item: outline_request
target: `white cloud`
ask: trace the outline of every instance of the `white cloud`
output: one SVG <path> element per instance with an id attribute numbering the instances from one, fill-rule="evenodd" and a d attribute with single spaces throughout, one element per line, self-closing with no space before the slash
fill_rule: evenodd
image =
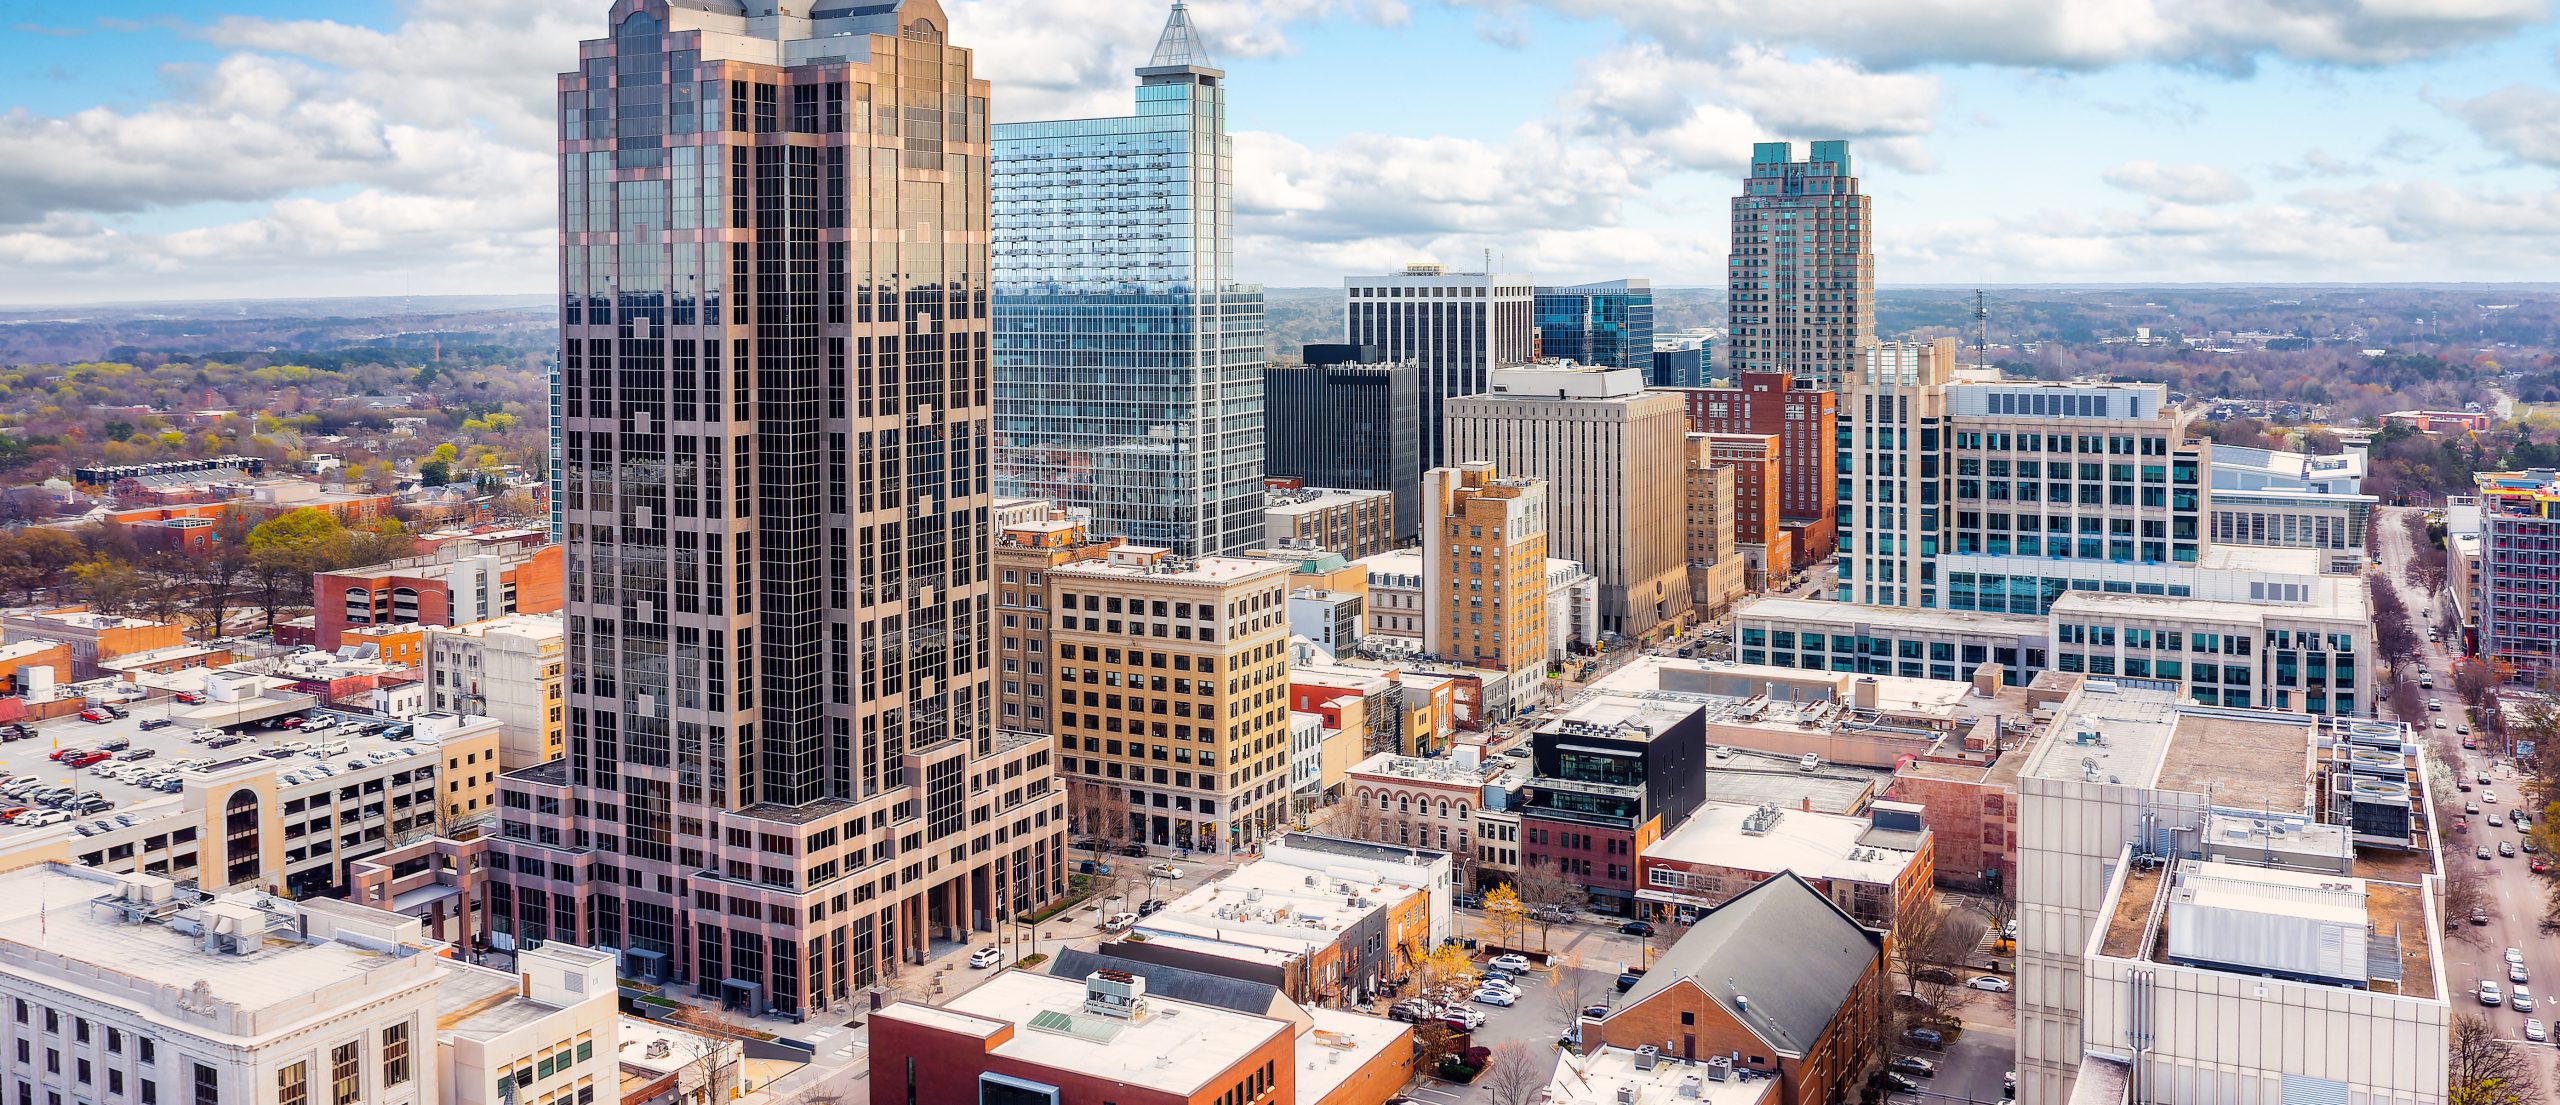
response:
<path id="1" fill-rule="evenodd" d="M 2263 56 L 2352 65 L 2377 65 L 2436 55 L 2503 38 L 2550 16 L 2544 0 L 2078 0 L 1715 0 L 1460 0 L 1500 7 L 1531 1 L 1570 16 L 1613 18 L 1635 32 L 1697 55 L 1719 53 L 1738 37 L 1771 44 L 1811 47 L 1883 69 L 1947 62 L 2090 70 L 2141 61 L 2245 71 Z"/>
<path id="2" fill-rule="evenodd" d="M 2145 159 L 2119 164 L 2103 173 L 2103 179 L 2111 185 L 2169 203 L 2196 205 L 2227 204 L 2247 199 L 2253 194 L 2248 184 L 2229 172 L 2212 166 L 2193 164 L 2162 164 Z"/>
<path id="3" fill-rule="evenodd" d="M 2560 93 L 2537 87 L 2512 85 L 2473 99 L 2440 100 L 2437 104 L 2470 127 L 2486 145 L 2521 162 L 2560 168 Z"/>
<path id="4" fill-rule="evenodd" d="M 1613 143 L 1649 148 L 1684 168 L 1730 175 L 1746 168 L 1753 142 L 1784 138 L 1866 138 L 1856 149 L 1910 169 L 1927 169 L 1928 157 L 1917 143 L 1905 141 L 1930 132 L 1938 109 L 1939 83 L 1932 75 L 1870 73 L 1837 59 L 1798 59 L 1760 47 L 1736 47 L 1713 59 L 1678 56 L 1655 44 L 1640 42 L 1585 61 L 1566 107 L 1586 133 Z"/>

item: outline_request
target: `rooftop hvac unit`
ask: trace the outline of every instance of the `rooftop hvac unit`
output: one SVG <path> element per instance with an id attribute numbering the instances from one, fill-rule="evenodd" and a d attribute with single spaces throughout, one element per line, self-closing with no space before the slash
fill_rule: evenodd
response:
<path id="1" fill-rule="evenodd" d="M 1623 1084 L 1617 1088 L 1616 1097 L 1617 1105 L 1635 1105 L 1637 1098 L 1637 1091 L 1634 1085 Z"/>
<path id="2" fill-rule="evenodd" d="M 1730 1081 L 1735 1073 L 1732 1058 L 1719 1056 L 1710 1059 L 1706 1064 L 1706 1078 L 1711 1081 L 1720 1083 Z"/>
<path id="3" fill-rule="evenodd" d="M 1699 1076 L 1691 1075 L 1683 1078 L 1680 1083 L 1677 1091 L 1680 1098 L 1691 1100 L 1699 1100 L 1704 1097 L 1703 1080 Z"/>
<path id="4" fill-rule="evenodd" d="M 1655 1045 L 1647 1044 L 1638 1047 L 1635 1052 L 1634 1060 L 1636 1068 L 1641 1071 L 1650 1071 L 1658 1064 L 1661 1050 Z"/>

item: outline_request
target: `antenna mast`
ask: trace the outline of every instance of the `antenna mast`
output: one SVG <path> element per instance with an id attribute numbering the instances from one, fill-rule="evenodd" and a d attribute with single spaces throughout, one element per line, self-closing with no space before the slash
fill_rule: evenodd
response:
<path id="1" fill-rule="evenodd" d="M 1983 290 L 1977 289 L 1975 293 L 1975 303 L 1973 311 L 1973 347 L 1977 364 L 1987 367 L 1991 364 L 1988 352 L 1988 313 Z"/>

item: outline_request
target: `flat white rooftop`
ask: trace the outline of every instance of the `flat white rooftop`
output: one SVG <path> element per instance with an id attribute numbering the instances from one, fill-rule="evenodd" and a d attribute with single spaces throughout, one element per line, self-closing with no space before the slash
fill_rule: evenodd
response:
<path id="1" fill-rule="evenodd" d="M 1737 620 L 1757 619 L 1836 626 L 1864 626 L 1922 632 L 1940 632 L 2011 638 L 2042 638 L 2047 632 L 2046 620 L 2037 616 L 1931 609 L 1871 606 L 1830 601 L 1778 598 L 1766 598 L 1745 603 L 1737 613 Z"/>
<path id="2" fill-rule="evenodd" d="M 1782 808 L 1765 832 L 1755 834 L 1744 830 L 1757 811 L 1749 805 L 1713 803 L 1700 806 L 1676 831 L 1645 850 L 1645 858 L 1773 873 L 1789 870 L 1807 879 L 1892 884 L 1917 856 L 1912 852 L 1861 844 L 1870 827 L 1869 819 Z"/>
<path id="3" fill-rule="evenodd" d="M 1213 1007 L 1150 996 L 1151 1014 L 1133 1021 L 1084 1012 L 1085 981 L 1008 969 L 936 1010 L 902 1002 L 881 1013 L 982 1035 L 995 1025 L 1012 1024 L 1017 1030 L 991 1052 L 1025 1064 L 1073 1071 L 1095 1078 L 1188 1095 L 1273 1038 L 1293 1031 L 1287 1022 Z"/>
<path id="4" fill-rule="evenodd" d="M 1684 1105 L 1690 1101 L 1707 1105 L 1750 1105 L 1779 1100 L 1777 1079 L 1763 1077 L 1744 1078 L 1741 1071 L 1723 1081 L 1710 1081 L 1706 1064 L 1686 1064 L 1673 1059 L 1657 1060 L 1649 1070 L 1639 1068 L 1634 1050 L 1604 1046 L 1583 1057 L 1560 1051 L 1554 1053 L 1558 1064 L 1544 1100 L 1554 1105 Z"/>

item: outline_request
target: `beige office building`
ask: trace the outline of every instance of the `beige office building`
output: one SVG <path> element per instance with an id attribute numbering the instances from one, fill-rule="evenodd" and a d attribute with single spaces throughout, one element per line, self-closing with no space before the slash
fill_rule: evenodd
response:
<path id="1" fill-rule="evenodd" d="M 1599 582 L 1603 629 L 1639 639 L 1686 620 L 1691 609 L 1686 556 L 1685 411 L 1678 395 L 1645 391 L 1641 372 L 1544 362 L 1538 366 L 1493 371 L 1491 392 L 1448 401 L 1448 464 L 1489 461 L 1505 476 L 1545 480 L 1547 486 L 1549 553 L 1584 564 Z"/>
<path id="2" fill-rule="evenodd" d="M 501 726 L 501 765 L 507 771 L 554 760 L 564 755 L 564 648 L 560 615 L 518 614 L 459 626 L 426 628 L 426 666 L 430 708 L 436 711 L 491 717 Z"/>
<path id="3" fill-rule="evenodd" d="M 1684 465 L 1686 570 L 1692 601 L 1701 617 L 1718 616 L 1747 591 L 1747 564 L 1736 539 L 1737 468 L 1716 460 L 1714 442 L 1709 434 L 1695 433 L 1686 435 Z"/>
<path id="4" fill-rule="evenodd" d="M 1047 647 L 1049 608 L 1047 575 L 1059 566 L 1079 561 L 1099 559 L 1124 542 L 1122 538 L 1092 536 L 1089 512 L 1054 509 L 1046 500 L 1023 500 L 1028 515 L 1000 524 L 990 566 L 998 582 L 999 727 L 1048 733 L 1051 661 Z"/>
<path id="5" fill-rule="evenodd" d="M 1122 544 L 1102 559 L 1061 564 L 1047 572 L 1051 629 L 1044 659 L 1054 664 L 1051 715 L 1073 823 L 1078 830 L 1120 839 L 1222 853 L 1241 849 L 1284 827 L 1290 783 L 1287 594 L 1293 572 L 1286 562 L 1227 557 L 1180 560 L 1164 549 Z"/>

